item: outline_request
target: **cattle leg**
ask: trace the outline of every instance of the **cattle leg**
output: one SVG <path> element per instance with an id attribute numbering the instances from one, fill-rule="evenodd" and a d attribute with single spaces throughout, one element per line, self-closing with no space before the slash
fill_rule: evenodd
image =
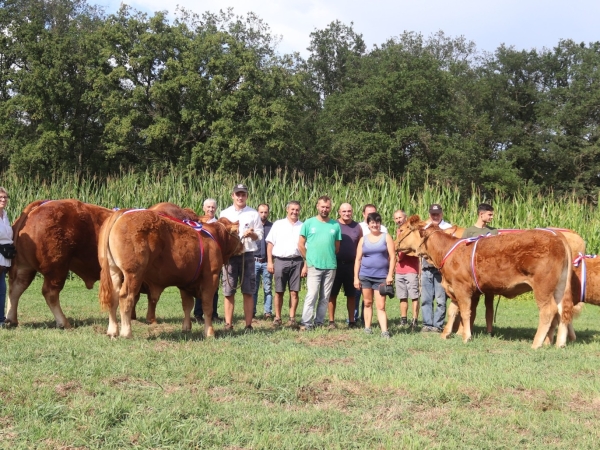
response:
<path id="1" fill-rule="evenodd" d="M 480 296 L 477 294 L 472 297 L 471 302 L 471 317 L 470 321 L 472 330 L 474 323 L 475 320 L 477 307 L 480 299 Z M 457 332 L 455 333 L 462 336 L 464 335 L 464 330 L 462 326 L 461 317 L 458 313 L 453 325 L 453 332 Z"/>
<path id="2" fill-rule="evenodd" d="M 120 271 L 115 269 L 111 267 L 110 272 L 112 282 L 111 299 L 111 303 L 109 311 L 109 325 L 106 334 L 112 338 L 116 338 L 118 334 L 119 330 L 117 318 L 117 308 L 119 304 L 119 298 L 120 292 L 122 285 L 121 275 Z"/>
<path id="3" fill-rule="evenodd" d="M 18 316 L 17 318 L 18 305 L 20 298 L 24 291 L 29 287 L 35 276 L 36 272 L 35 270 L 25 270 L 19 269 L 15 270 L 9 271 L 9 302 L 5 322 L 6 326 L 18 326 Z"/>
<path id="4" fill-rule="evenodd" d="M 554 339 L 554 334 L 560 321 L 560 317 L 558 313 L 554 316 L 544 342 L 544 346 L 548 346 L 551 345 Z"/>
<path id="5" fill-rule="evenodd" d="M 441 335 L 442 339 L 446 339 L 450 336 L 453 331 L 454 326 L 455 322 L 461 320 L 459 313 L 459 309 L 457 304 L 453 299 L 448 307 L 447 314 L 447 322 L 445 327 Z"/>
<path id="6" fill-rule="evenodd" d="M 149 295 L 148 296 L 148 305 L 147 309 L 146 320 L 148 324 L 157 324 L 156 313 L 156 308 L 158 300 L 158 297 L 154 298 Z M 139 299 L 139 294 L 138 297 Z"/>
<path id="7" fill-rule="evenodd" d="M 459 309 L 461 318 L 461 322 L 463 327 L 463 342 L 468 342 L 471 338 L 472 334 L 471 333 L 471 317 L 470 319 L 471 311 L 471 296 L 468 301 L 459 301 L 458 304 Z"/>
<path id="8" fill-rule="evenodd" d="M 184 313 L 184 317 L 182 327 L 182 332 L 190 332 L 192 329 L 191 316 L 191 312 L 194 306 L 194 300 L 193 296 L 182 290 L 180 290 L 181 297 L 182 303 L 182 308 Z M 206 316 L 206 312 L 204 315 Z"/>
<path id="9" fill-rule="evenodd" d="M 53 314 L 58 328 L 70 329 L 71 326 L 68 320 L 65 316 L 60 306 L 60 301 L 59 294 L 64 286 L 64 281 L 67 277 L 57 276 L 50 277 L 49 275 L 44 277 L 44 281 L 42 289 L 42 293 L 48 306 Z M 57 281 L 62 279 L 63 282 Z"/>
<path id="10" fill-rule="evenodd" d="M 540 312 L 538 328 L 531 348 L 535 349 L 540 348 L 543 344 L 551 326 L 553 320 L 558 311 L 557 307 L 553 300 L 551 302 L 547 302 L 540 307 Z M 559 333 L 560 331 L 560 324 L 559 326 Z"/>

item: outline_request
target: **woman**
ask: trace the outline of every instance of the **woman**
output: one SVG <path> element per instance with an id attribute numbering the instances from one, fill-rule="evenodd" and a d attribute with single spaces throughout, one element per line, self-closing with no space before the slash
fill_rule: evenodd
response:
<path id="1" fill-rule="evenodd" d="M 5 208 L 7 204 L 9 196 L 5 188 L 0 187 L 0 245 L 9 244 L 13 244 L 13 231 Z M 5 323 L 6 285 L 6 274 L 7 270 L 11 265 L 11 260 L 6 258 L 0 253 L 0 327 L 4 327 Z"/>
<path id="2" fill-rule="evenodd" d="M 385 309 L 385 297 L 379 293 L 380 285 L 392 285 L 394 279 L 395 261 L 394 255 L 395 251 L 394 243 L 389 234 L 381 232 L 381 217 L 378 212 L 369 213 L 366 220 L 370 233 L 359 240 L 354 271 L 354 284 L 356 289 L 362 288 L 364 307 L 364 316 L 365 330 L 366 334 L 372 334 L 371 325 L 373 312 L 372 307 L 374 295 L 377 309 L 377 317 L 382 331 L 381 336 L 386 339 L 390 337 L 387 327 L 387 317 Z"/>

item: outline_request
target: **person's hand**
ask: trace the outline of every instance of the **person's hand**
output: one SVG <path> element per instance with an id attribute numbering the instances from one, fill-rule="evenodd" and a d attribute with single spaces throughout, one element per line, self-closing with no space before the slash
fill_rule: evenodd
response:
<path id="1" fill-rule="evenodd" d="M 302 269 L 301 272 L 301 278 L 305 278 L 307 275 L 307 266 L 308 265 L 304 264 Z"/>
<path id="2" fill-rule="evenodd" d="M 272 274 L 274 274 L 274 264 L 270 263 L 267 263 L 267 271 Z"/>
<path id="3" fill-rule="evenodd" d="M 249 228 L 245 230 L 242 236 L 242 238 L 246 238 L 253 234 L 254 233 L 254 229 L 253 228 Z"/>
<path id="4" fill-rule="evenodd" d="M 392 285 L 393 281 L 393 277 L 388 276 L 386 279 L 386 284 L 388 285 Z"/>
<path id="5" fill-rule="evenodd" d="M 361 289 L 361 284 L 358 278 L 355 277 L 354 281 L 354 285 L 355 289 Z"/>

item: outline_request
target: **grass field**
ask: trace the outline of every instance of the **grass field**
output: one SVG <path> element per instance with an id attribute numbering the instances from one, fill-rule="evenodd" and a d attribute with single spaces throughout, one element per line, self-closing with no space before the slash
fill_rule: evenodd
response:
<path id="1" fill-rule="evenodd" d="M 242 334 L 241 301 L 237 300 L 237 331 L 225 337 L 219 324 L 216 339 L 205 340 L 198 324 L 188 335 L 181 332 L 181 306 L 176 290 L 167 290 L 158 306 L 159 325 L 151 326 L 135 322 L 132 340 L 106 338 L 107 315 L 99 310 L 96 290 L 87 292 L 79 278 L 68 282 L 63 294 L 62 306 L 75 328 L 67 331 L 54 328 L 54 321 L 41 295 L 41 282 L 38 278 L 21 299 L 19 328 L 0 331 L 0 448 L 74 449 L 79 448 L 227 448 L 231 449 L 302 448 L 478 448 L 598 448 L 600 410 L 600 309 L 588 305 L 575 324 L 579 339 L 565 349 L 546 348 L 536 351 L 529 349 L 537 326 L 537 310 L 531 297 L 500 301 L 495 338 L 483 335 L 483 310 L 479 310 L 473 342 L 464 345 L 460 339 L 440 340 L 439 335 L 415 333 L 399 329 L 397 301 L 388 299 L 392 340 L 345 329 L 344 316 L 339 317 L 337 331 L 318 330 L 305 335 L 289 329 L 273 330 L 268 322 L 260 322 L 254 335 Z M 143 300 L 137 314 L 145 315 Z"/>

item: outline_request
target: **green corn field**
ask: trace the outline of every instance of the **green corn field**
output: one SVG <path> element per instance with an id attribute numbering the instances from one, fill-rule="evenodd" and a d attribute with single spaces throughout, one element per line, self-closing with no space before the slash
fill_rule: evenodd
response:
<path id="1" fill-rule="evenodd" d="M 238 183 L 247 184 L 250 190 L 249 205 L 255 207 L 264 202 L 271 206 L 271 220 L 285 217 L 285 205 L 290 200 L 298 200 L 302 206 L 301 219 L 315 215 L 316 199 L 323 194 L 332 197 L 334 212 L 343 201 L 352 204 L 355 212 L 355 219 L 362 220 L 362 206 L 367 203 L 375 203 L 387 227 L 393 228 L 393 211 L 403 209 L 409 214 L 425 215 L 431 202 L 443 205 L 445 219 L 454 224 L 469 226 L 475 222 L 477 205 L 482 201 L 490 202 L 495 208 L 494 226 L 501 228 L 528 228 L 552 226 L 574 229 L 587 241 L 588 253 L 598 252 L 600 241 L 597 231 L 600 227 L 600 214 L 595 206 L 572 197 L 561 198 L 551 195 L 520 195 L 509 197 L 499 194 L 490 199 L 475 194 L 468 198 L 461 196 L 458 189 L 450 186 L 425 185 L 418 191 L 410 191 L 408 177 L 380 176 L 367 180 L 349 180 L 340 175 L 325 177 L 319 174 L 309 174 L 293 171 L 278 170 L 274 172 L 256 172 L 249 176 L 208 172 L 124 173 L 119 176 L 103 179 L 72 174 L 55 175 L 50 182 L 7 175 L 0 176 L 0 185 L 7 189 L 11 198 L 7 208 L 11 220 L 15 220 L 23 208 L 33 200 L 75 198 L 82 201 L 113 208 L 147 207 L 159 202 L 168 201 L 201 212 L 204 199 L 211 197 L 217 200 L 219 212 L 231 204 L 231 188 Z"/>

